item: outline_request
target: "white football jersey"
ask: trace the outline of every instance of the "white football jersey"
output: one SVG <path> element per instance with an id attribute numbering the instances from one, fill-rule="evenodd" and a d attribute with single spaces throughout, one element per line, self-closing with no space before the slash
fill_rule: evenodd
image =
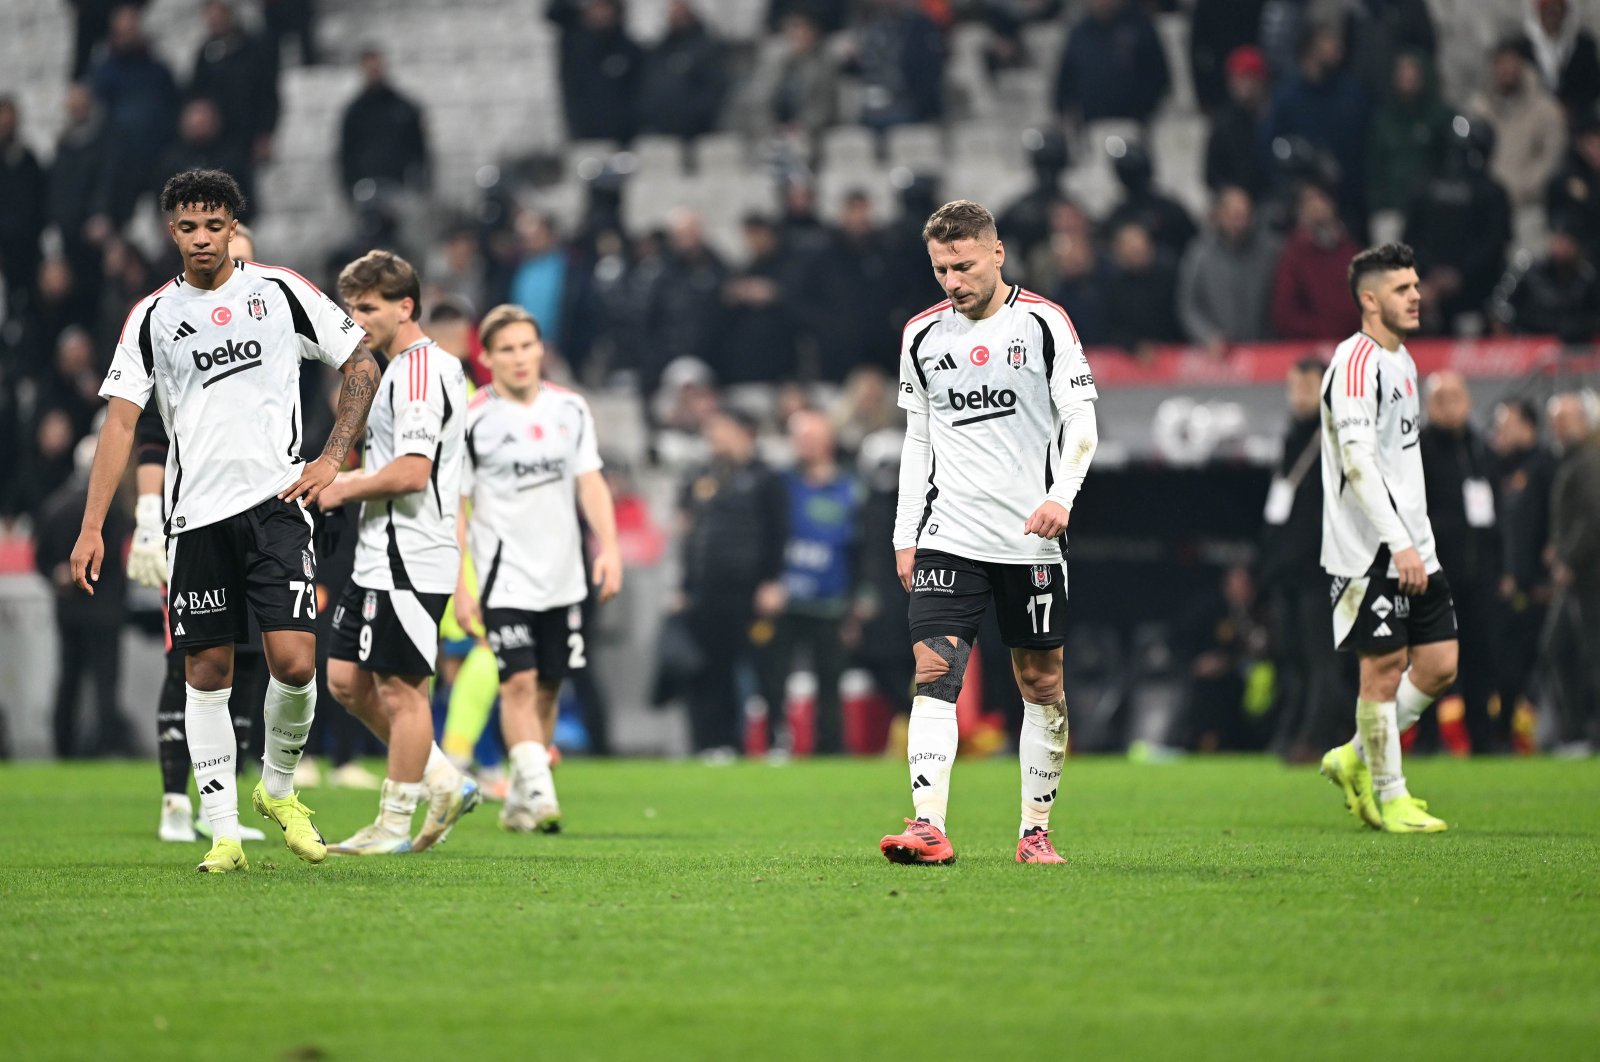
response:
<path id="1" fill-rule="evenodd" d="M 363 501 L 353 579 L 363 588 L 450 594 L 455 588 L 461 559 L 455 533 L 464 461 L 464 430 L 467 404 L 466 377 L 460 361 L 425 338 L 396 355 L 386 368 L 369 414 L 363 465 L 376 471 L 403 455 L 420 455 L 433 460 L 430 482 L 423 490 L 385 501 Z"/>
<path id="2" fill-rule="evenodd" d="M 1332 576 L 1354 577 L 1370 573 L 1385 548 L 1390 554 L 1408 545 L 1416 547 L 1429 573 L 1440 570 L 1427 508 L 1425 482 L 1419 444 L 1421 413 L 1417 368 L 1405 346 L 1391 353 L 1362 332 L 1340 343 L 1322 381 L 1322 430 L 1321 457 L 1324 499 L 1321 563 Z M 1350 467 L 1350 447 L 1371 451 L 1381 482 L 1367 485 Z M 1390 577 L 1399 574 L 1391 559 L 1386 569 Z"/>
<path id="3" fill-rule="evenodd" d="M 601 469 L 593 417 L 585 400 L 574 392 L 545 383 L 527 406 L 497 393 L 492 385 L 481 390 L 470 403 L 466 427 L 466 464 L 463 492 L 473 502 L 468 535 L 483 607 L 542 611 L 580 603 L 588 594 L 576 497 L 576 477 Z"/>
<path id="4" fill-rule="evenodd" d="M 904 409 L 928 414 L 931 451 L 925 499 L 916 541 L 918 548 L 941 550 L 970 560 L 1030 564 L 1061 562 L 1060 543 L 1024 533 L 1025 522 L 1044 501 L 1054 481 L 1052 442 L 1061 429 L 1060 410 L 1066 403 L 1095 400 L 1098 396 L 1082 345 L 1064 309 L 1015 285 L 1003 306 L 988 318 L 975 322 L 955 311 L 947 300 L 910 320 L 903 333 L 898 403 Z"/>
<path id="5" fill-rule="evenodd" d="M 165 474 L 167 534 L 178 535 L 242 513 L 291 486 L 301 473 L 300 363 L 311 358 L 340 368 L 364 338 L 361 328 L 311 283 L 291 270 L 238 260 L 230 278 L 215 291 L 197 290 L 179 276 L 136 304 L 125 324 L 99 395 L 122 398 L 144 408 L 153 392 L 170 441 Z"/>

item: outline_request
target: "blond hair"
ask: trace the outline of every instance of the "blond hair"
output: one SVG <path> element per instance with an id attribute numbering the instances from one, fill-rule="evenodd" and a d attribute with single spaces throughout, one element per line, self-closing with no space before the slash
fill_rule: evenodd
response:
<path id="1" fill-rule="evenodd" d="M 492 346 L 496 334 L 513 323 L 527 323 L 533 326 L 537 338 L 542 338 L 542 332 L 536 319 L 518 304 L 501 304 L 491 309 L 483 318 L 479 325 L 479 336 L 482 347 L 487 352 Z"/>

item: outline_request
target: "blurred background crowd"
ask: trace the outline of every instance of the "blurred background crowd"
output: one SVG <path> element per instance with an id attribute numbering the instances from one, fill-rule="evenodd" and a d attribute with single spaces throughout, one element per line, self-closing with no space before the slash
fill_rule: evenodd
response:
<path id="1" fill-rule="evenodd" d="M 161 667 L 155 595 L 121 585 L 85 601 L 62 587 L 59 569 L 75 535 L 100 381 L 128 307 L 179 268 L 152 199 L 168 174 L 197 164 L 229 169 L 248 192 L 257 256 L 330 285 L 341 264 L 375 246 L 401 251 L 423 272 L 427 329 L 484 381 L 473 322 L 492 304 L 518 302 L 542 322 L 554 376 L 585 391 L 597 412 L 631 572 L 623 598 L 597 614 L 596 674 L 571 696 L 567 746 L 633 754 L 881 751 L 906 703 L 911 657 L 889 545 L 901 427 L 893 396 L 900 324 L 938 298 L 918 233 L 934 205 L 964 195 L 995 209 L 1008 253 L 1006 275 L 1068 308 L 1100 379 L 1102 450 L 1073 523 L 1069 685 L 1075 746 L 1162 758 L 1184 750 L 1263 749 L 1300 761 L 1343 738 L 1354 693 L 1352 662 L 1334 655 L 1318 561 L 1317 385 L 1333 344 L 1358 326 L 1343 271 L 1361 245 L 1401 237 L 1417 249 L 1426 321 L 1414 351 L 1428 382 L 1423 452 L 1441 558 L 1457 594 L 1463 641 L 1462 679 L 1415 740 L 1457 754 L 1552 748 L 1583 755 L 1600 735 L 1600 415 L 1594 393 L 1600 300 L 1600 68 L 1595 11 L 1582 0 L 470 0 L 442 6 L 420 0 L 17 0 L 0 11 L 0 696 L 11 754 L 70 756 L 144 751 Z M 987 638 L 963 703 L 965 741 L 1003 746 L 1021 708 L 997 638 Z M 307 439 L 326 431 L 328 380 L 307 371 Z M 333 720 L 318 746 L 339 761 L 361 752 L 360 735 Z"/>

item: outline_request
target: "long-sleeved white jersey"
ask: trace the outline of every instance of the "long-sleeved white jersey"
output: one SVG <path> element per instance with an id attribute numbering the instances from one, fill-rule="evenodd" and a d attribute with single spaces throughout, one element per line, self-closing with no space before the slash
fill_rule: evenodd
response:
<path id="1" fill-rule="evenodd" d="M 1416 365 L 1404 346 L 1390 352 L 1362 332 L 1340 343 L 1323 379 L 1321 456 L 1324 497 L 1321 563 L 1329 575 L 1353 577 L 1371 573 L 1381 558 L 1390 577 L 1398 574 L 1391 555 L 1409 547 L 1416 547 L 1429 574 L 1439 570 L 1433 534 L 1427 511 L 1425 481 L 1419 446 L 1421 409 Z"/>

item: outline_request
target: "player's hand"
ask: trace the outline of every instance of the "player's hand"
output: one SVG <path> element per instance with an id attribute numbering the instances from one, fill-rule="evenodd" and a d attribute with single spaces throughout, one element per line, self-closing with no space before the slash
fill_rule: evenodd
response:
<path id="1" fill-rule="evenodd" d="M 463 631 L 470 635 L 477 635 L 482 629 L 480 604 L 474 594 L 464 586 L 459 584 L 453 597 L 455 616 Z"/>
<path id="2" fill-rule="evenodd" d="M 1060 536 L 1067 528 L 1070 518 L 1070 512 L 1058 502 L 1047 500 L 1039 506 L 1029 518 L 1025 525 L 1025 534 L 1036 534 L 1045 539 L 1052 540 Z"/>
<path id="3" fill-rule="evenodd" d="M 161 498 L 158 494 L 145 494 L 138 498 L 135 509 L 136 525 L 127 560 L 127 574 L 135 583 L 157 589 L 165 583 L 167 576 L 165 537 L 162 525 Z"/>
<path id="4" fill-rule="evenodd" d="M 595 559 L 592 572 L 592 583 L 598 590 L 600 603 L 604 603 L 615 597 L 622 587 L 623 575 L 623 568 L 620 555 L 616 550 L 600 552 Z"/>
<path id="5" fill-rule="evenodd" d="M 908 547 L 895 551 L 896 569 L 901 585 L 907 593 L 911 592 L 914 575 L 915 563 L 915 547 Z"/>
<path id="6" fill-rule="evenodd" d="M 95 588 L 90 584 L 99 580 L 105 551 L 101 533 L 97 530 L 83 528 L 71 554 L 70 563 L 72 581 L 80 588 L 92 596 Z"/>
<path id="7" fill-rule="evenodd" d="M 298 501 L 307 506 L 314 504 L 320 495 L 338 475 L 338 465 L 328 457 L 319 457 L 306 465 L 303 473 L 297 481 L 278 496 L 281 500 L 292 503 Z"/>
<path id="8" fill-rule="evenodd" d="M 338 473 L 331 482 L 326 485 L 316 499 L 318 507 L 325 512 L 342 507 L 348 499 L 350 492 L 352 475 L 360 474 L 347 471 Z"/>
<path id="9" fill-rule="evenodd" d="M 1428 579 L 1424 564 L 1417 550 L 1413 547 L 1407 547 L 1394 555 L 1394 562 L 1397 568 L 1399 588 L 1406 595 L 1419 595 L 1427 589 Z"/>

